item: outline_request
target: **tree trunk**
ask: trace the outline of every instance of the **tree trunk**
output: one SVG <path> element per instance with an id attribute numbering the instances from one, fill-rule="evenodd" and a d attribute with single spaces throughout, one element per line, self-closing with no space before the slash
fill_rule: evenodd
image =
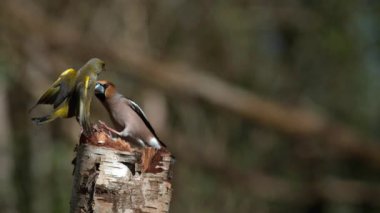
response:
<path id="1" fill-rule="evenodd" d="M 94 126 L 94 132 L 90 137 L 81 136 L 80 143 L 76 149 L 77 154 L 74 160 L 74 179 L 71 202 L 71 212 L 168 212 L 171 198 L 172 187 L 170 182 L 171 176 L 170 168 L 174 160 L 170 152 L 165 149 L 158 150 L 151 148 L 139 148 L 119 138 L 113 138 L 106 129 L 102 123 Z"/>

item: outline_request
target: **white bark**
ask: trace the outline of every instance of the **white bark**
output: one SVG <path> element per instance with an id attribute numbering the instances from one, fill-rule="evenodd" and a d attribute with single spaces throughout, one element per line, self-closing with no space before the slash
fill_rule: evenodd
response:
<path id="1" fill-rule="evenodd" d="M 170 153 L 165 150 L 156 150 L 151 148 L 139 149 L 133 148 L 124 141 L 119 139 L 115 140 L 108 138 L 104 132 L 98 132 L 90 139 L 84 139 L 82 136 L 81 143 L 77 149 L 77 155 L 75 163 L 74 180 L 71 203 L 71 212 L 168 212 L 171 198 L 172 187 L 170 181 L 170 167 L 173 160 Z"/>

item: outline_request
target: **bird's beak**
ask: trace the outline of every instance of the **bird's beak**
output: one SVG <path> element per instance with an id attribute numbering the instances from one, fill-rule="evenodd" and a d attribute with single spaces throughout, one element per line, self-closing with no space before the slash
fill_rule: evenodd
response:
<path id="1" fill-rule="evenodd" d="M 103 85 L 99 83 L 96 83 L 95 90 L 95 94 L 104 94 L 105 93 L 105 89 Z"/>

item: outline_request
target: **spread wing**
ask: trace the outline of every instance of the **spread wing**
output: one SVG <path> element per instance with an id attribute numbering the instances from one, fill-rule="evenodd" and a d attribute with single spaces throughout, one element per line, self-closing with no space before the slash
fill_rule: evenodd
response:
<path id="1" fill-rule="evenodd" d="M 69 96 L 72 91 L 72 81 L 74 80 L 76 73 L 77 72 L 73 69 L 68 69 L 63 72 L 62 72 L 58 78 L 43 94 L 39 99 L 37 102 L 29 111 L 30 113 L 37 105 L 41 104 L 44 104 L 53 105 L 54 109 L 58 108 Z"/>
<path id="2" fill-rule="evenodd" d="M 145 114 L 142 110 L 136 103 L 129 99 L 126 99 L 128 106 L 132 108 L 139 116 L 143 121 L 148 128 L 157 139 L 158 139 L 158 138 L 153 128 L 147 118 Z"/>
<path id="3" fill-rule="evenodd" d="M 71 91 L 71 89 L 68 84 L 67 82 L 61 82 L 59 86 L 59 91 L 58 91 L 56 96 L 54 102 L 53 101 L 54 108 L 58 107 L 68 96 Z"/>
<path id="4" fill-rule="evenodd" d="M 47 90 L 40 98 L 37 103 L 38 104 L 53 104 L 59 92 L 59 86 L 55 87 L 52 87 Z"/>
<path id="5" fill-rule="evenodd" d="M 66 83 L 68 82 L 60 82 L 59 84 L 55 85 L 47 90 L 40 98 L 37 103 L 38 104 L 49 104 L 54 105 L 54 109 L 55 108 L 61 104 L 68 95 L 70 93 L 70 89 L 68 84 Z"/>

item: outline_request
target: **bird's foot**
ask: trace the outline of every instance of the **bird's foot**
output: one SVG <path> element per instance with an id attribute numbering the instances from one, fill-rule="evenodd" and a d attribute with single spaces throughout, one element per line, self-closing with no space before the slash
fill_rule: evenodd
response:
<path id="1" fill-rule="evenodd" d="M 122 137 L 121 133 L 117 131 L 112 128 L 108 127 L 104 122 L 99 120 L 98 123 L 99 121 L 99 123 L 102 127 L 103 128 L 108 131 L 109 135 L 113 136 L 115 135 L 119 137 Z"/>

